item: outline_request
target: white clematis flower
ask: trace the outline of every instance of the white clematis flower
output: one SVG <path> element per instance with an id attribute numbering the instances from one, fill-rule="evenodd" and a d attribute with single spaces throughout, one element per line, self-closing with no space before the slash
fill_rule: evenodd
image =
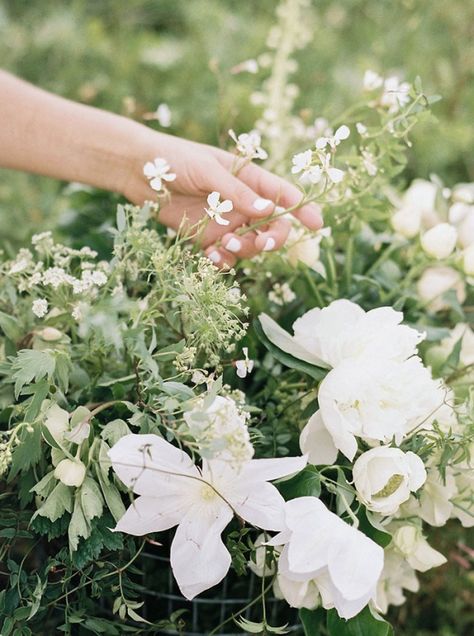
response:
<path id="1" fill-rule="evenodd" d="M 235 514 L 251 524 L 265 530 L 281 531 L 285 527 L 284 512 L 284 501 L 278 491 L 269 481 L 299 472 L 306 464 L 305 457 L 249 460 L 238 473 L 225 462 L 217 460 L 204 461 L 200 470 L 188 455 L 156 435 L 141 435 L 131 434 L 122 438 L 109 452 L 113 467 L 122 482 L 139 495 L 116 526 L 116 530 L 139 536 L 178 527 L 171 546 L 171 567 L 181 591 L 186 598 L 190 599 L 220 582 L 225 576 L 231 564 L 231 557 L 221 540 L 221 534 Z"/>
<path id="2" fill-rule="evenodd" d="M 427 429 L 436 417 L 436 411 L 443 404 L 445 395 L 440 382 L 433 380 L 428 369 L 424 367 L 420 359 L 415 356 L 403 362 L 395 362 L 384 359 L 374 359 L 370 356 L 363 358 L 349 359 L 342 362 L 325 377 L 320 386 L 318 397 L 322 418 L 333 439 L 335 446 L 351 461 L 357 452 L 357 436 L 372 444 L 376 440 L 387 443 L 394 439 L 398 445 L 407 433 L 422 425 Z"/>
<path id="3" fill-rule="evenodd" d="M 400 324 L 404 315 L 390 307 L 380 307 L 367 312 L 355 303 L 345 299 L 339 299 L 322 309 L 317 308 L 309 310 L 293 324 L 294 337 L 289 334 L 267 315 L 261 314 L 260 320 L 263 330 L 270 341 L 284 351 L 299 359 L 327 368 L 335 367 L 345 360 L 358 358 L 362 355 L 387 360 L 402 361 L 416 353 L 416 348 L 419 342 L 424 339 L 424 335 L 410 327 Z"/>
<path id="4" fill-rule="evenodd" d="M 353 468 L 354 485 L 358 494 L 358 498 L 368 509 L 386 516 L 394 514 L 402 503 L 410 498 L 410 493 L 418 490 L 426 480 L 426 471 L 422 460 L 413 452 L 404 452 L 398 448 L 382 446 L 370 449 L 362 454 L 355 462 Z"/>
<path id="5" fill-rule="evenodd" d="M 315 606 L 317 599 L 313 584 L 321 596 L 323 607 L 327 609 L 334 608 L 342 618 L 348 619 L 356 615 L 375 596 L 376 588 L 383 566 L 383 549 L 362 533 L 328 510 L 320 500 L 314 497 L 301 497 L 285 503 L 285 516 L 287 529 L 272 539 L 268 544 L 275 545 L 284 545 L 278 564 L 278 584 L 281 592 L 292 606 L 304 607 Z"/>
<path id="6" fill-rule="evenodd" d="M 168 182 L 173 182 L 176 178 L 176 174 L 169 172 L 170 166 L 166 160 L 158 157 L 152 161 L 146 163 L 143 170 L 144 174 L 149 180 L 149 184 L 152 189 L 158 192 L 163 189 L 163 181 Z"/>
<path id="7" fill-rule="evenodd" d="M 347 125 L 341 125 L 336 131 L 333 136 L 324 136 L 317 139 L 315 143 L 316 150 L 321 150 L 325 149 L 327 145 L 333 150 L 344 140 L 348 138 L 350 134 L 350 130 Z"/>
<path id="8" fill-rule="evenodd" d="M 231 200 L 220 201 L 220 192 L 215 191 L 210 193 L 207 198 L 208 208 L 205 208 L 206 213 L 210 218 L 215 220 L 219 225 L 229 225 L 230 221 L 222 217 L 222 214 L 228 213 L 233 210 L 233 204 Z"/>
<path id="9" fill-rule="evenodd" d="M 237 376 L 241 378 L 246 378 L 247 374 L 251 373 L 254 367 L 254 360 L 249 359 L 248 354 L 248 348 L 244 346 L 242 350 L 244 355 L 244 359 L 238 360 L 235 363 Z"/>

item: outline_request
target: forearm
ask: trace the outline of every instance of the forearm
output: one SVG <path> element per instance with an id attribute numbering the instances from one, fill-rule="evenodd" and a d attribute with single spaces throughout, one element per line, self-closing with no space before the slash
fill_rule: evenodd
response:
<path id="1" fill-rule="evenodd" d="M 129 179 L 136 174 L 142 145 L 146 145 L 147 128 L 124 117 L 64 99 L 37 88 L 0 70 L 0 167 L 32 172 L 68 181 L 78 181 L 104 189 L 123 192 Z"/>

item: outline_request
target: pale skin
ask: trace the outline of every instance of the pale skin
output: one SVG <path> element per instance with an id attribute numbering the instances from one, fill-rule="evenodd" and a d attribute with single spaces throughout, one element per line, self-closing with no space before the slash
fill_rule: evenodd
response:
<path id="1" fill-rule="evenodd" d="M 248 163 L 234 175 L 236 155 L 218 148 L 155 131 L 128 118 L 70 101 L 44 91 L 0 70 L 0 167 L 35 173 L 62 180 L 80 182 L 99 188 L 120 193 L 133 203 L 141 205 L 147 200 L 156 201 L 156 196 L 143 173 L 144 164 L 158 156 L 166 159 L 177 176 L 175 181 L 166 183 L 170 195 L 163 200 L 158 220 L 172 229 L 179 229 L 184 217 L 187 226 L 193 226 L 206 217 L 207 195 L 213 191 L 221 192 L 221 199 L 231 199 L 235 209 L 225 216 L 231 223 L 224 227 L 210 220 L 199 235 L 200 245 L 218 266 L 233 266 L 238 258 L 252 257 L 265 249 L 279 249 L 284 243 L 292 226 L 288 218 L 276 218 L 256 231 L 244 229 L 273 214 L 275 205 L 294 209 L 293 213 L 308 229 L 317 230 L 323 225 L 319 207 L 312 203 L 296 208 L 302 200 L 302 192 L 285 180 L 252 163 Z M 254 202 L 265 198 L 270 201 L 263 210 L 255 208 Z"/>

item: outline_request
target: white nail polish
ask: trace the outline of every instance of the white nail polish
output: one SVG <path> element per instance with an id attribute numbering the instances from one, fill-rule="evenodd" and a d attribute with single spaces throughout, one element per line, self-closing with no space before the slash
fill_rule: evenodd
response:
<path id="1" fill-rule="evenodd" d="M 263 211 L 265 209 L 271 204 L 272 204 L 272 201 L 267 199 L 262 198 L 258 198 L 254 201 L 253 206 L 254 208 L 259 211 Z"/>
<path id="2" fill-rule="evenodd" d="M 232 236 L 225 246 L 228 251 L 233 252 L 237 252 L 241 249 L 242 245 L 240 240 Z"/>
<path id="3" fill-rule="evenodd" d="M 266 241 L 264 247 L 263 246 L 263 251 L 270 251 L 274 249 L 276 243 L 274 239 L 271 237 L 269 237 Z"/>
<path id="4" fill-rule="evenodd" d="M 220 262 L 221 258 L 221 256 L 220 254 L 216 249 L 208 254 L 208 258 L 214 263 L 216 263 Z"/>

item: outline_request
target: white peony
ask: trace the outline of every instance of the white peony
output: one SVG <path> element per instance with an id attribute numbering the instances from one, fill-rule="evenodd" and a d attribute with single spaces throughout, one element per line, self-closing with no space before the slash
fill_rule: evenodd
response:
<path id="1" fill-rule="evenodd" d="M 376 440 L 387 443 L 394 439 L 398 445 L 406 434 L 421 425 L 426 428 L 435 418 L 437 409 L 444 403 L 444 392 L 440 382 L 433 380 L 429 371 L 416 356 L 402 362 L 396 362 L 370 357 L 356 359 L 349 359 L 342 362 L 325 377 L 319 388 L 318 398 L 323 422 L 333 439 L 335 446 L 351 461 L 357 452 L 357 436 L 371 443 Z"/>
<path id="2" fill-rule="evenodd" d="M 278 563 L 278 587 L 292 607 L 314 607 L 317 602 L 316 588 L 321 596 L 322 605 L 326 609 L 335 608 L 340 617 L 348 619 L 360 612 L 375 595 L 377 583 L 383 569 L 383 549 L 362 533 L 328 510 L 320 500 L 314 497 L 301 497 L 285 503 L 285 517 L 287 529 L 272 539 L 270 545 L 284 545 Z"/>
<path id="3" fill-rule="evenodd" d="M 404 452 L 398 448 L 383 446 L 370 449 L 362 454 L 355 462 L 353 468 L 354 485 L 357 491 L 359 499 L 368 509 L 386 516 L 394 514 L 402 503 L 408 499 L 411 492 L 415 492 L 422 486 L 426 479 L 426 471 L 422 460 L 413 452 Z"/>
<path id="4" fill-rule="evenodd" d="M 394 360 L 403 360 L 414 354 L 417 346 L 424 336 L 419 332 L 407 326 L 400 324 L 403 318 L 403 314 L 394 310 L 390 307 L 380 307 L 367 312 L 355 303 L 345 299 L 334 300 L 328 307 L 322 309 L 316 308 L 308 311 L 293 324 L 294 336 L 290 335 L 264 313 L 260 317 L 261 325 L 268 339 L 280 348 L 293 356 L 322 367 L 335 367 L 345 360 L 359 358 L 362 354 L 379 359 Z"/>
<path id="5" fill-rule="evenodd" d="M 423 234 L 421 238 L 421 244 L 423 249 L 427 255 L 439 260 L 447 258 L 452 253 L 455 248 L 457 239 L 457 232 L 456 228 L 448 223 L 441 223 L 436 225 Z"/>
<path id="6" fill-rule="evenodd" d="M 428 268 L 424 271 L 417 284 L 417 289 L 420 299 L 434 312 L 440 311 L 449 307 L 442 297 L 445 293 L 453 289 L 455 290 L 458 302 L 463 303 L 466 298 L 465 284 L 458 272 L 451 267 L 440 266 Z"/>

